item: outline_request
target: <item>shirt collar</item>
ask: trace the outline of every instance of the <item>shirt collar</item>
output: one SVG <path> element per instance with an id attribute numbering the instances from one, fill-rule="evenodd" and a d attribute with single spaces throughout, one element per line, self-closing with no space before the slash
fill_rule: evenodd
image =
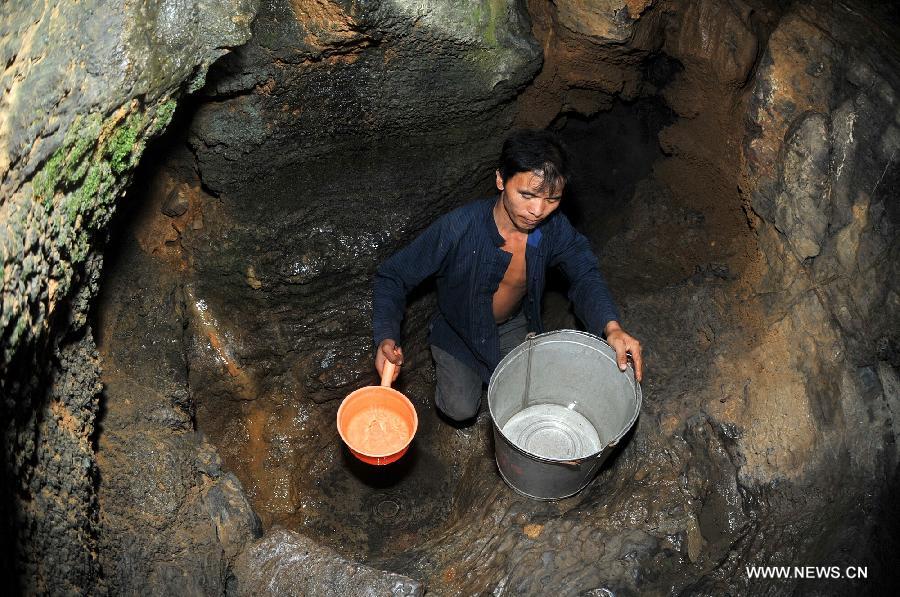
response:
<path id="1" fill-rule="evenodd" d="M 493 214 L 493 208 L 496 203 L 497 199 L 496 197 L 486 201 L 486 209 L 484 215 L 486 228 L 491 239 L 497 247 L 501 247 L 505 242 L 497 227 Z"/>

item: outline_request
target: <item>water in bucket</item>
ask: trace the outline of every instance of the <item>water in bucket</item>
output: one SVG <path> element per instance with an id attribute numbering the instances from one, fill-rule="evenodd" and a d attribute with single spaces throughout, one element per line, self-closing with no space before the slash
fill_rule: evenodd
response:
<path id="1" fill-rule="evenodd" d="M 582 458 L 598 452 L 602 447 L 601 438 L 589 420 L 574 410 L 555 404 L 539 404 L 526 408 L 512 416 L 502 428 L 503 434 L 517 445 L 528 452 L 544 458 L 563 460 Z"/>

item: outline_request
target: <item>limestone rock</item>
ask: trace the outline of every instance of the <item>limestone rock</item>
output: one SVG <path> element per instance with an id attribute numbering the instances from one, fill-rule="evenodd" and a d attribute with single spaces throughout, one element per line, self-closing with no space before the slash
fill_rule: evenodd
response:
<path id="1" fill-rule="evenodd" d="M 230 560 L 237 556 L 247 543 L 262 536 L 262 528 L 259 518 L 252 509 L 240 483 L 233 473 L 227 473 L 211 488 L 207 492 L 204 498 L 210 517 L 215 522 L 216 535 L 224 548 L 226 557 Z"/>
<path id="2" fill-rule="evenodd" d="M 162 213 L 170 217 L 178 217 L 184 214 L 189 209 L 189 201 L 183 189 L 175 187 L 170 190 L 161 209 Z"/>
<path id="3" fill-rule="evenodd" d="M 752 6 L 743 2 L 718 2 L 711 0 L 695 0 L 688 2 L 679 2 L 675 8 L 678 13 L 677 26 L 673 23 L 666 28 L 665 50 L 677 58 L 683 63 L 692 64 L 707 71 L 727 87 L 738 88 L 746 83 L 756 60 L 758 41 L 751 24 Z"/>
<path id="4" fill-rule="evenodd" d="M 201 84 L 208 66 L 231 46 L 245 41 L 255 9 L 253 0 L 218 2 L 91 2 L 10 2 L 0 8 L 0 58 L 5 67 L 0 80 L 0 254 L 2 297 L 0 359 L 0 428 L 5 454 L 19 454 L 4 460 L 0 499 L 0 533 L 3 571 L 13 578 L 12 592 L 94 593 L 102 589 L 97 556 L 99 529 L 95 464 L 91 439 L 98 414 L 97 361 L 83 347 L 92 346 L 87 314 L 97 290 L 108 223 L 147 141 L 166 129 L 183 88 Z M 64 379 L 81 379 L 80 388 L 68 388 L 65 401 L 48 388 L 59 373 L 54 362 L 65 366 Z M 77 409 L 67 403 L 90 395 Z M 64 422 L 63 427 L 40 429 L 55 421 Z M 170 425 L 178 418 L 156 413 Z M 74 357 L 53 358 L 57 352 Z"/>
<path id="5" fill-rule="evenodd" d="M 627 41 L 633 33 L 632 24 L 640 17 L 642 12 L 650 2 L 630 2 L 623 0 L 606 0 L 599 2 L 586 2 L 578 0 L 557 2 L 559 24 L 573 32 L 604 43 L 619 43 Z"/>
<path id="6" fill-rule="evenodd" d="M 776 197 L 775 204 L 774 225 L 785 234 L 800 260 L 818 255 L 826 232 L 830 214 L 829 193 L 829 172 L 831 149 L 828 139 L 826 119 L 822 115 L 811 114 L 801 118 L 786 139 L 783 160 L 780 174 L 783 191 Z"/>
<path id="7" fill-rule="evenodd" d="M 883 67 L 890 62 L 876 45 L 856 45 L 853 31 L 863 37 L 864 26 L 847 14 L 842 29 L 831 29 L 832 38 L 825 35 L 826 28 L 834 26 L 815 11 L 801 10 L 786 16 L 772 34 L 754 86 L 748 140 L 743 156 L 752 185 L 752 205 L 755 212 L 784 235 L 783 240 L 763 232 L 761 245 L 767 256 L 783 252 L 777 245 L 785 241 L 798 261 L 814 257 L 805 273 L 791 265 L 778 278 L 773 267 L 768 276 L 781 288 L 797 287 L 797 274 L 821 282 L 829 308 L 846 332 L 852 355 L 873 354 L 866 330 L 888 328 L 892 336 L 899 330 L 882 316 L 897 296 L 890 238 L 896 226 L 887 215 L 882 187 L 899 170 L 896 158 L 898 143 L 892 116 L 900 81 L 896 72 Z M 854 83 L 849 87 L 835 84 L 844 73 Z M 879 288 L 878 279 L 888 281 Z"/>
<path id="8" fill-rule="evenodd" d="M 247 595 L 346 597 L 372 597 L 384 595 L 399 596 L 418 596 L 424 594 L 423 586 L 417 581 L 397 574 L 381 571 L 343 559 L 334 552 L 295 532 L 276 527 L 239 555 L 232 571 L 236 579 L 235 595 Z"/>
<path id="9" fill-rule="evenodd" d="M 182 342 L 186 309 L 184 293 L 173 278 L 179 270 L 129 231 L 117 247 L 104 291 L 120 298 L 116 308 L 106 309 L 98 319 L 103 372 L 105 408 L 98 457 L 100 515 L 103 523 L 98 552 L 107 585 L 112 593 L 147 592 L 155 594 L 221 594 L 226 590 L 228 566 L 243 546 L 261 535 L 260 523 L 235 475 L 225 471 L 217 450 L 194 428 L 194 404 Z M 142 205 L 135 218 L 152 229 L 160 219 L 171 227 L 169 218 L 161 214 L 160 205 L 165 201 L 165 189 L 161 184 L 150 197 L 135 197 Z"/>

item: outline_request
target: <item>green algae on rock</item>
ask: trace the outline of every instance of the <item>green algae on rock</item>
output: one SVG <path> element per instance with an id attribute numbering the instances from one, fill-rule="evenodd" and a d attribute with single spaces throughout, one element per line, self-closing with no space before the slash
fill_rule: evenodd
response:
<path id="1" fill-rule="evenodd" d="M 13 580 L 13 593 L 93 593 L 105 590 L 97 559 L 97 538 L 100 533 L 94 436 L 99 407 L 99 362 L 87 318 L 98 286 L 109 222 L 148 140 L 164 131 L 184 90 L 202 79 L 208 67 L 230 47 L 246 41 L 257 0 L 199 1 L 146 3 L 51 0 L 47 2 L 8 2 L 0 10 L 0 60 L 6 66 L 0 77 L 0 251 L 2 298 L 0 313 L 0 448 L 4 457 L 0 499 L 0 574 Z"/>

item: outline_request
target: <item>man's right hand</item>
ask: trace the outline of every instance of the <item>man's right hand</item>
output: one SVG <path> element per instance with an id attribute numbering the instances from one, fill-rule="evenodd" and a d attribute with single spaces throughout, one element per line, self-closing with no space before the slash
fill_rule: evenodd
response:
<path id="1" fill-rule="evenodd" d="M 375 367 L 380 377 L 384 367 L 385 361 L 388 360 L 398 367 L 393 374 L 392 382 L 396 380 L 399 373 L 399 368 L 402 364 L 403 360 L 403 356 L 402 349 L 397 345 L 393 339 L 385 339 L 380 344 L 377 350 L 375 358 Z"/>

